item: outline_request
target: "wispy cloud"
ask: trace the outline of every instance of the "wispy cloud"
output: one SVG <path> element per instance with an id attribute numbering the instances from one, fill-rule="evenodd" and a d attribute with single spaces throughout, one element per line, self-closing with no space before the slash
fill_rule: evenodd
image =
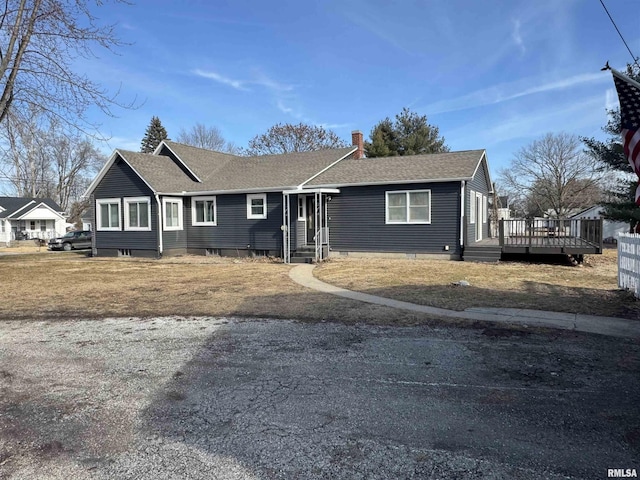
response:
<path id="1" fill-rule="evenodd" d="M 522 54 L 526 53 L 526 47 L 525 47 L 521 32 L 521 23 L 519 19 L 512 20 L 512 31 L 511 36 L 513 40 L 520 50 Z"/>
<path id="2" fill-rule="evenodd" d="M 198 76 L 216 81 L 217 82 L 231 87 L 237 90 L 248 91 L 248 88 L 245 87 L 245 82 L 227 77 L 220 74 L 216 72 L 210 71 L 205 71 L 198 69 L 194 69 L 193 73 Z"/>
<path id="3" fill-rule="evenodd" d="M 547 92 L 562 90 L 582 84 L 594 82 L 602 82 L 610 80 L 600 73 L 581 74 L 541 84 L 538 79 L 528 79 L 524 81 L 496 85 L 492 87 L 475 91 L 460 97 L 441 101 L 428 105 L 421 109 L 431 115 L 439 113 L 443 113 L 496 104 L 531 95 Z"/>
<path id="4" fill-rule="evenodd" d="M 276 102 L 276 107 L 283 113 L 299 118 L 300 116 L 293 108 L 286 105 L 285 105 L 283 100 L 281 99 L 277 99 Z"/>
<path id="5" fill-rule="evenodd" d="M 261 71 L 257 71 L 254 75 L 254 79 L 246 83 L 249 83 L 264 87 L 274 91 L 281 92 L 289 92 L 294 90 L 295 86 L 291 84 L 281 83 L 276 81 L 269 77 Z"/>
<path id="6" fill-rule="evenodd" d="M 214 71 L 209 70 L 195 69 L 192 73 L 203 78 L 211 79 L 219 83 L 233 88 L 240 91 L 251 91 L 250 86 L 255 86 L 262 87 L 274 92 L 289 92 L 294 90 L 294 85 L 278 82 L 269 77 L 257 68 L 248 79 L 243 80 L 231 78 Z"/>
<path id="7" fill-rule="evenodd" d="M 513 140 L 520 139 L 536 138 L 548 132 L 566 131 L 580 135 L 589 135 L 594 128 L 598 129 L 602 125 L 605 114 L 602 101 L 602 94 L 585 98 L 562 105 L 557 105 L 552 108 L 539 109 L 525 114 L 515 113 L 510 116 L 501 115 L 492 119 L 484 119 L 485 128 L 477 129 L 477 122 L 472 125 L 465 125 L 448 132 L 446 136 L 448 141 L 460 148 L 458 144 L 462 139 L 466 143 L 488 147 Z"/>

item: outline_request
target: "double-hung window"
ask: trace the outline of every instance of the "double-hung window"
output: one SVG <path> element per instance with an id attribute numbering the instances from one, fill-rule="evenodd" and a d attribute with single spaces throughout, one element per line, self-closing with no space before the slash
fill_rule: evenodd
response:
<path id="1" fill-rule="evenodd" d="M 217 225 L 216 198 L 215 196 L 211 197 L 192 197 L 192 224 L 195 226 L 213 226 Z"/>
<path id="2" fill-rule="evenodd" d="M 96 202 L 97 230 L 102 231 L 117 230 L 121 230 L 120 217 L 120 208 L 121 202 L 119 198 L 110 198 L 108 199 L 97 199 Z"/>
<path id="3" fill-rule="evenodd" d="M 164 230 L 183 230 L 183 216 L 182 211 L 183 203 L 181 198 L 163 198 L 164 222 Z"/>
<path id="4" fill-rule="evenodd" d="M 124 198 L 124 229 L 132 231 L 147 231 L 151 230 L 150 223 L 150 209 L 151 203 L 149 197 L 132 197 L 128 198 Z"/>
<path id="5" fill-rule="evenodd" d="M 267 219 L 267 194 L 247 194 L 247 219 Z"/>
<path id="6" fill-rule="evenodd" d="M 410 191 L 398 191 L 386 192 L 386 224 L 431 224 L 431 190 L 412 190 Z"/>

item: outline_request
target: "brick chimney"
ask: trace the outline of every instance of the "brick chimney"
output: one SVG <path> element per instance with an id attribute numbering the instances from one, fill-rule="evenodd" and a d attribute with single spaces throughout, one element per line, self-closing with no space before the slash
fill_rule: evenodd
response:
<path id="1" fill-rule="evenodd" d="M 360 159 L 364 157 L 364 146 L 363 133 L 357 129 L 352 132 L 352 145 L 357 147 L 357 149 L 352 155 L 352 159 Z"/>

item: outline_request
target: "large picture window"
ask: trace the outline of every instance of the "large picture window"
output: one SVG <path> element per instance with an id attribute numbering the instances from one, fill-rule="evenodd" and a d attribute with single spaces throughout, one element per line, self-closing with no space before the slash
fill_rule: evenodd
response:
<path id="1" fill-rule="evenodd" d="M 150 223 L 150 197 L 132 197 L 130 198 L 124 198 L 124 204 L 125 230 L 138 231 L 147 231 L 151 230 Z"/>
<path id="2" fill-rule="evenodd" d="M 217 224 L 216 211 L 216 197 L 194 197 L 192 200 L 192 224 L 195 226 L 214 226 Z"/>
<path id="3" fill-rule="evenodd" d="M 431 223 L 431 190 L 413 190 L 411 191 L 402 191 L 386 192 L 386 224 L 427 224 Z"/>
<path id="4" fill-rule="evenodd" d="M 183 219 L 182 208 L 183 204 L 182 199 L 178 198 L 163 198 L 164 222 L 164 230 L 183 230 Z"/>
<path id="5" fill-rule="evenodd" d="M 112 231 L 121 230 L 120 217 L 121 219 L 120 210 L 121 202 L 119 198 L 111 198 L 109 199 L 100 199 L 96 200 L 97 230 L 107 231 L 112 230 Z"/>
<path id="6" fill-rule="evenodd" d="M 247 219 L 267 219 L 267 194 L 247 194 Z"/>

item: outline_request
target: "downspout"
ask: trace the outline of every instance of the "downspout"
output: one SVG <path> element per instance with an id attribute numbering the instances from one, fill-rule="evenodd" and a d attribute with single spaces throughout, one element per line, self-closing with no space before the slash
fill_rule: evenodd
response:
<path id="1" fill-rule="evenodd" d="M 160 258 L 163 252 L 162 226 L 162 212 L 160 199 L 158 194 L 156 192 L 155 197 L 157 203 L 158 209 L 157 216 L 158 214 L 158 252 Z"/>
<path id="2" fill-rule="evenodd" d="M 461 182 L 461 201 L 460 224 L 460 247 L 462 252 L 464 246 L 465 222 L 466 224 L 465 211 L 465 199 L 466 183 L 463 179 Z"/>

